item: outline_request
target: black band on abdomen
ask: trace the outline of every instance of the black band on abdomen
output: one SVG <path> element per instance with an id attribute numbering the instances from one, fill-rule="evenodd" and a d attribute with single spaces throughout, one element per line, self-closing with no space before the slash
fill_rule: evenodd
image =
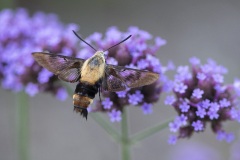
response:
<path id="1" fill-rule="evenodd" d="M 97 83 L 93 85 L 91 85 L 85 82 L 79 82 L 76 87 L 75 92 L 75 93 L 80 95 L 83 96 L 90 97 L 88 98 L 94 99 L 94 98 L 98 91 L 99 87 L 99 83 Z"/>

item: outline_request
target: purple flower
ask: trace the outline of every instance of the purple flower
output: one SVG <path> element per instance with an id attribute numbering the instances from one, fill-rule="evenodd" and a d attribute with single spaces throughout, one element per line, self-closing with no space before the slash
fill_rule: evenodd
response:
<path id="1" fill-rule="evenodd" d="M 144 103 L 141 108 L 142 108 L 143 113 L 146 115 L 147 114 L 151 114 L 153 112 L 152 108 L 152 104 Z"/>
<path id="2" fill-rule="evenodd" d="M 42 69 L 42 71 L 40 71 L 38 77 L 38 81 L 40 84 L 45 83 L 47 83 L 48 82 L 50 77 L 53 76 L 53 73 L 45 69 Z"/>
<path id="3" fill-rule="evenodd" d="M 160 64 L 160 62 L 158 58 L 152 55 L 148 54 L 147 56 L 146 54 L 146 60 L 148 60 L 150 64 L 150 65 L 155 66 Z"/>
<path id="4" fill-rule="evenodd" d="M 230 157 L 232 157 L 228 160 L 239 160 L 240 158 L 240 154 L 239 150 L 240 146 L 240 139 L 239 138 L 235 141 L 234 142 L 232 146 L 231 144 L 230 151 Z M 239 136 L 240 134 L 238 134 L 238 138 Z"/>
<path id="5" fill-rule="evenodd" d="M 215 74 L 212 76 L 215 82 L 218 83 L 223 83 L 224 82 L 224 78 L 223 75 L 219 74 Z"/>
<path id="6" fill-rule="evenodd" d="M 226 136 L 225 140 L 227 140 L 225 141 L 229 143 L 232 142 L 235 138 L 235 137 L 233 133 L 227 133 Z"/>
<path id="7" fill-rule="evenodd" d="M 167 65 L 167 69 L 170 70 L 174 70 L 175 68 L 175 66 L 173 62 L 171 61 L 169 61 Z"/>
<path id="8" fill-rule="evenodd" d="M 221 130 L 217 132 L 216 139 L 220 141 L 223 141 L 224 140 L 229 143 L 233 141 L 234 139 L 235 138 L 233 133 L 226 133 L 225 131 L 221 131 Z"/>
<path id="9" fill-rule="evenodd" d="M 28 95 L 32 97 L 38 93 L 39 89 L 37 84 L 29 83 L 28 84 L 25 89 L 25 91 Z"/>
<path id="10" fill-rule="evenodd" d="M 239 101 L 240 95 L 240 83 L 237 79 L 233 84 L 223 84 L 224 80 L 224 76 L 223 75 L 227 73 L 227 69 L 222 66 L 218 65 L 214 60 L 210 60 L 205 64 L 201 64 L 199 59 L 193 58 L 189 60 L 192 66 L 191 72 L 189 66 L 183 66 L 177 67 L 177 72 L 174 79 L 175 85 L 172 89 L 172 91 L 175 95 L 175 97 L 171 96 L 167 96 L 165 100 L 165 104 L 172 105 L 179 115 L 176 118 L 173 122 L 169 123 L 170 130 L 175 132 L 179 132 L 178 138 L 185 138 L 190 137 L 195 132 L 204 131 L 206 123 L 210 123 L 212 129 L 214 133 L 220 135 L 220 131 L 225 133 L 222 123 L 226 121 L 236 121 L 240 122 L 240 110 L 236 103 Z M 181 115 L 186 116 L 186 121 L 185 125 L 181 125 L 175 120 Z M 184 92 L 176 92 L 180 89 L 176 89 L 176 84 L 184 84 L 186 88 Z M 225 134 L 224 139 L 225 141 L 229 141 L 233 138 L 230 133 L 227 139 Z"/>
<path id="11" fill-rule="evenodd" d="M 176 144 L 176 143 L 178 139 L 175 135 L 170 135 L 168 141 L 168 143 L 172 145 Z"/>
<path id="12" fill-rule="evenodd" d="M 183 102 L 183 103 L 179 105 L 179 107 L 181 110 L 181 112 L 188 112 L 188 111 L 190 107 L 187 102 Z"/>
<path id="13" fill-rule="evenodd" d="M 128 102 L 133 105 L 137 105 L 138 104 L 142 101 L 144 96 L 143 97 L 143 93 L 142 95 L 140 91 L 137 91 L 133 94 L 129 94 L 128 97 L 129 97 Z"/>
<path id="14" fill-rule="evenodd" d="M 56 97 L 56 98 L 62 101 L 66 100 L 68 96 L 68 94 L 65 88 L 60 88 L 57 90 Z"/>
<path id="15" fill-rule="evenodd" d="M 156 46 L 160 47 L 166 45 L 167 41 L 166 43 L 166 40 L 165 40 L 160 37 L 156 37 L 155 40 Z"/>
<path id="16" fill-rule="evenodd" d="M 167 96 L 164 102 L 166 106 L 167 105 L 172 105 L 176 100 L 174 96 L 172 95 L 168 96 Z"/>
<path id="17" fill-rule="evenodd" d="M 193 65 L 199 65 L 200 64 L 200 60 L 196 57 L 193 57 L 189 59 L 189 62 Z"/>
<path id="18" fill-rule="evenodd" d="M 202 81 L 206 79 L 204 78 L 208 77 L 203 73 L 198 73 L 197 76 L 198 79 Z"/>
<path id="19" fill-rule="evenodd" d="M 196 89 L 194 89 L 192 95 L 192 97 L 199 99 L 203 97 L 202 96 L 204 92 L 204 91 L 198 88 Z"/>
<path id="20" fill-rule="evenodd" d="M 45 69 L 42 69 L 34 60 L 31 54 L 33 52 L 40 52 L 47 51 L 51 53 L 64 53 L 69 56 L 75 56 L 77 48 L 76 45 L 77 39 L 73 36 L 72 30 L 78 30 L 78 26 L 74 24 L 63 25 L 54 14 L 45 14 L 41 12 L 35 13 L 31 17 L 25 9 L 18 9 L 15 11 L 7 9 L 0 12 L 0 23 L 1 21 L 0 34 L 0 79 L 2 87 L 14 91 L 26 90 L 24 91 L 31 96 L 33 96 L 40 92 L 50 92 L 57 98 L 61 100 L 66 99 L 67 97 L 66 93 L 56 77 L 52 73 Z"/>
<path id="21" fill-rule="evenodd" d="M 116 59 L 112 57 L 111 57 L 107 59 L 107 63 L 110 64 L 114 65 L 118 65 L 118 63 Z"/>
<path id="22" fill-rule="evenodd" d="M 240 110 L 236 108 L 232 108 L 230 111 L 230 115 L 232 119 L 237 120 L 240 124 Z"/>
<path id="23" fill-rule="evenodd" d="M 238 96 L 240 96 L 240 80 L 239 79 L 235 79 L 233 85 L 234 88 L 236 93 L 237 93 Z"/>
<path id="24" fill-rule="evenodd" d="M 199 120 L 198 120 L 194 122 L 193 121 L 192 126 L 193 126 L 195 131 L 202 131 L 203 129 L 203 123 Z"/>
<path id="25" fill-rule="evenodd" d="M 146 69 L 149 65 L 147 60 L 143 59 L 142 59 L 138 61 L 137 64 L 138 68 L 141 69 Z"/>
<path id="26" fill-rule="evenodd" d="M 216 139 L 220 141 L 224 140 L 226 136 L 226 133 L 225 132 L 220 130 L 220 131 L 217 132 Z"/>
<path id="27" fill-rule="evenodd" d="M 219 104 L 215 102 L 212 102 L 210 105 L 210 106 L 209 110 L 212 111 L 213 111 L 217 112 L 220 108 Z"/>
<path id="28" fill-rule="evenodd" d="M 179 121 L 173 121 L 175 122 L 170 122 L 169 125 L 170 131 L 173 132 L 177 132 L 181 125 L 179 125 L 181 124 L 177 122 Z"/>
<path id="29" fill-rule="evenodd" d="M 209 99 L 206 99 L 202 101 L 201 104 L 202 108 L 208 109 L 211 104 Z"/>
<path id="30" fill-rule="evenodd" d="M 218 115 L 217 111 L 211 110 L 210 109 L 207 113 L 209 117 L 211 120 L 216 119 L 220 118 L 219 117 L 219 113 Z"/>
<path id="31" fill-rule="evenodd" d="M 176 117 L 175 121 L 177 121 L 181 124 L 179 125 L 182 126 L 187 125 L 187 118 L 188 120 L 187 116 L 186 116 L 183 114 L 179 115 L 181 116 Z"/>
<path id="32" fill-rule="evenodd" d="M 104 102 L 103 100 L 102 102 L 103 108 L 106 109 L 111 109 L 112 105 L 113 105 L 113 102 L 109 99 L 111 98 L 105 98 Z"/>
<path id="33" fill-rule="evenodd" d="M 199 107 L 198 108 L 197 112 L 196 110 L 196 115 L 201 118 L 205 118 L 203 117 L 207 114 L 205 108 Z"/>
<path id="34" fill-rule="evenodd" d="M 163 83 L 162 90 L 163 92 L 167 92 L 167 93 L 171 92 L 172 88 L 173 90 L 174 83 L 165 76 L 163 74 L 161 78 L 160 76 L 160 78 Z"/>
<path id="35" fill-rule="evenodd" d="M 114 109 L 112 111 L 108 113 L 109 117 L 110 117 L 110 121 L 113 122 L 120 122 L 122 118 L 121 115 L 121 111 L 116 111 L 118 110 Z"/>
<path id="36" fill-rule="evenodd" d="M 231 106 L 230 100 L 229 102 L 225 97 L 224 99 L 223 99 L 219 101 L 220 105 L 221 108 L 222 106 L 222 108 Z"/>
<path id="37" fill-rule="evenodd" d="M 195 140 L 193 141 L 189 140 L 189 141 L 182 143 L 173 147 L 171 147 L 171 152 L 167 152 L 170 153 L 163 159 L 172 160 L 220 160 L 224 159 L 220 151 L 219 151 L 210 144 L 210 145 L 207 143 L 201 142 L 201 140 L 197 141 Z M 178 138 L 175 136 L 175 141 L 174 140 L 174 138 L 171 137 L 172 141 L 175 142 L 173 144 L 177 143 L 176 142 Z M 230 159 L 233 160 L 239 160 L 237 159 Z"/>
<path id="38" fill-rule="evenodd" d="M 175 80 L 179 82 L 182 81 L 192 78 L 192 76 L 190 72 L 189 71 L 189 67 L 187 66 L 180 66 L 178 67 L 177 68 L 177 74 L 175 76 Z"/>
<path id="39" fill-rule="evenodd" d="M 119 98 L 125 98 L 127 94 L 128 90 L 127 88 L 126 90 L 117 92 L 116 93 Z"/>
<path id="40" fill-rule="evenodd" d="M 185 84 L 181 83 L 175 83 L 174 87 L 174 91 L 180 93 L 181 94 L 186 92 L 184 91 L 188 88 L 187 87 Z"/>

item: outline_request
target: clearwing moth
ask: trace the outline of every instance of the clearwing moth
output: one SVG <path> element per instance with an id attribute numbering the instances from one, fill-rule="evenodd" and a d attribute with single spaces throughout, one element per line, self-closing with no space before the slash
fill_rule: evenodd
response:
<path id="1" fill-rule="evenodd" d="M 127 88 L 133 88 L 148 85 L 154 82 L 159 78 L 159 74 L 153 72 L 123 67 L 124 66 L 119 66 L 107 64 L 106 63 L 104 55 L 104 52 L 116 46 L 125 41 L 131 37 L 131 35 L 126 38 L 120 42 L 116 44 L 104 51 L 98 51 L 80 37 L 77 33 L 73 31 L 77 37 L 96 51 L 94 55 L 86 60 L 82 59 L 49 53 L 41 52 L 36 52 L 32 53 L 33 57 L 38 63 L 40 65 L 56 75 L 62 80 L 71 83 L 78 82 L 75 91 L 73 95 L 73 99 L 74 111 L 78 112 L 87 119 L 88 112 L 87 107 L 92 103 L 95 96 L 100 91 L 100 87 L 106 91 L 115 92 L 124 90 Z"/>

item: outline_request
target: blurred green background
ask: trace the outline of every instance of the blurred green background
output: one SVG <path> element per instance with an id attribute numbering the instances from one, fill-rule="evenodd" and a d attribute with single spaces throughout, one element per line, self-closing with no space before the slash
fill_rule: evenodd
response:
<path id="1" fill-rule="evenodd" d="M 137 26 L 141 29 L 145 30 L 156 36 L 160 36 L 168 41 L 167 45 L 161 48 L 158 56 L 163 64 L 167 64 L 168 60 L 172 60 L 177 65 L 184 65 L 188 64 L 188 59 L 193 56 L 199 57 L 204 63 L 208 58 L 212 58 L 229 69 L 229 73 L 225 78 L 225 83 L 231 83 L 233 79 L 240 76 L 240 5 L 240 1 L 236 0 L 218 0 L 206 1 L 208 0 L 196 1 L 189 0 L 183 1 L 166 1 L 150 0 L 146 1 L 142 0 L 135 1 L 99 0 L 91 0 L 87 1 L 77 0 L 70 0 L 66 1 L 58 0 L 16 0 L 9 6 L 18 7 L 24 7 L 31 13 L 38 11 L 57 14 L 64 23 L 75 23 L 80 25 L 80 33 L 83 38 L 96 31 L 103 32 L 110 26 L 117 26 L 121 31 L 126 31 L 129 26 Z M 70 160 L 88 159 L 107 160 L 120 159 L 120 147 L 112 140 L 108 136 L 102 128 L 95 123 L 93 119 L 89 118 L 87 122 L 78 115 L 73 112 L 72 101 L 70 96 L 66 102 L 59 101 L 47 94 L 39 94 L 33 98 L 30 98 L 30 132 L 29 136 L 30 146 L 30 159 L 37 160 L 72 159 Z M 167 142 L 169 131 L 167 129 L 148 138 L 133 148 L 132 149 L 132 155 L 133 159 L 143 160 L 148 159 L 160 159 L 173 160 L 177 159 L 194 160 L 221 160 L 232 159 L 231 154 L 234 143 L 229 144 L 215 140 L 215 136 L 210 130 L 209 125 L 206 133 L 196 134 L 190 139 L 181 140 L 174 146 L 168 145 Z M 17 103 L 15 95 L 11 92 L 0 89 L 0 160 L 18 160 L 16 126 L 16 118 Z M 147 127 L 175 116 L 176 114 L 172 108 L 167 107 L 163 104 L 162 100 L 154 106 L 154 110 L 153 114 L 144 116 L 139 108 L 129 108 L 130 121 L 129 119 L 130 133 L 134 133 Z M 226 130 L 229 131 L 234 130 L 237 136 L 239 129 L 239 124 L 233 123 L 224 123 Z M 115 128 L 119 128 L 119 123 L 114 123 Z M 107 115 L 104 115 L 107 120 Z"/>

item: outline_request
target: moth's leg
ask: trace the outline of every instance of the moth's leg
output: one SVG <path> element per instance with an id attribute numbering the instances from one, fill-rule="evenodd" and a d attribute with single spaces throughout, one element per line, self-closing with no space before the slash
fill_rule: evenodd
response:
<path id="1" fill-rule="evenodd" d="M 101 97 L 101 93 L 100 93 L 102 90 L 102 84 L 103 82 L 102 77 L 98 82 L 98 86 L 99 98 L 100 102 L 102 102 Z"/>
<path id="2" fill-rule="evenodd" d="M 102 102 L 100 92 L 101 92 L 100 87 L 98 89 L 100 102 Z"/>

